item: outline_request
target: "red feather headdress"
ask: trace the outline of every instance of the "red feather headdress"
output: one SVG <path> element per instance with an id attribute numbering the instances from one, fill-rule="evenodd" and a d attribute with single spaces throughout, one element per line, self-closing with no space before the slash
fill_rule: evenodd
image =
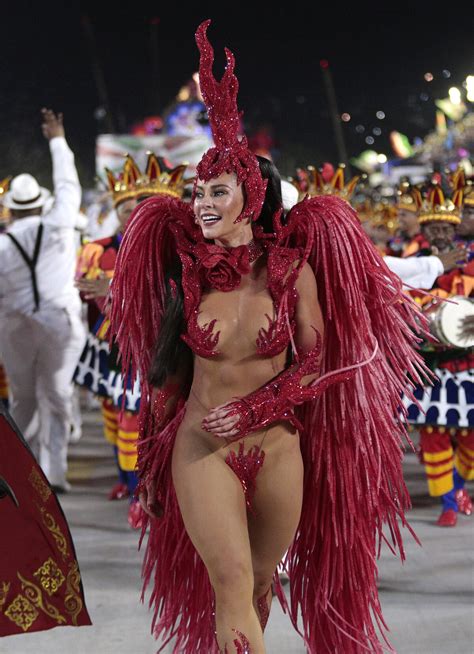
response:
<path id="1" fill-rule="evenodd" d="M 225 48 L 227 62 L 224 74 L 219 83 L 214 77 L 212 70 L 214 59 L 214 51 L 207 37 L 206 32 L 211 20 L 202 22 L 196 32 L 196 42 L 200 52 L 199 78 L 201 91 L 207 110 L 215 145 L 205 153 L 197 167 L 198 178 L 204 181 L 208 181 L 225 173 L 235 173 L 239 184 L 244 183 L 246 201 L 243 211 L 235 222 L 239 222 L 245 218 L 257 219 L 261 211 L 265 196 L 266 184 L 262 177 L 257 159 L 248 146 L 247 138 L 243 136 L 239 141 L 239 132 L 240 116 L 237 105 L 238 80 L 234 73 L 235 59 L 231 51 Z"/>

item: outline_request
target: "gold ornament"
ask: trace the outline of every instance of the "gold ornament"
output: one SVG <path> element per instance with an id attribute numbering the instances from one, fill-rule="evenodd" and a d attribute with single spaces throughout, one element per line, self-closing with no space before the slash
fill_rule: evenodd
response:
<path id="1" fill-rule="evenodd" d="M 126 155 L 122 172 L 117 176 L 110 170 L 106 168 L 107 181 L 109 191 L 112 195 L 113 201 L 115 207 L 122 202 L 134 198 L 143 198 L 155 195 L 166 195 L 178 198 L 182 197 L 187 180 L 183 179 L 187 164 L 182 164 L 172 169 L 167 169 L 154 153 L 149 152 L 145 173 L 140 171 L 132 156 Z"/>

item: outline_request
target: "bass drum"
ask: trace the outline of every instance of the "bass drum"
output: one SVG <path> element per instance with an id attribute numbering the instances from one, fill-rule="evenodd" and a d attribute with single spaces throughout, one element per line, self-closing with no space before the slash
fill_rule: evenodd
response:
<path id="1" fill-rule="evenodd" d="M 435 308 L 431 308 L 426 314 L 430 320 L 430 329 L 432 334 L 444 345 L 455 348 L 468 348 L 474 346 L 474 337 L 466 338 L 461 338 L 460 333 L 463 319 L 468 316 L 474 316 L 474 300 L 461 296 L 449 297 L 450 302 L 443 301 Z"/>

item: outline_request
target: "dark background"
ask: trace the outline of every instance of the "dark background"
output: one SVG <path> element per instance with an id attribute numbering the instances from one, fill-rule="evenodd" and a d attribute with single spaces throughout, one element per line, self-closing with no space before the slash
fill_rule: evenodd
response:
<path id="1" fill-rule="evenodd" d="M 48 181 L 49 169 L 46 150 L 39 129 L 39 109 L 43 104 L 64 112 L 69 142 L 75 151 L 83 184 L 92 184 L 94 173 L 94 140 L 97 133 L 106 130 L 105 122 L 94 117 L 100 103 L 93 74 L 93 58 L 83 22 L 86 15 L 94 36 L 95 60 L 100 63 L 106 84 L 112 118 L 117 131 L 124 131 L 137 120 L 164 110 L 198 66 L 198 55 L 193 31 L 204 18 L 214 19 L 208 33 L 216 49 L 216 77 L 222 73 L 224 44 L 235 52 L 240 86 L 239 105 L 244 111 L 245 129 L 250 133 L 266 123 L 272 127 L 277 145 L 276 159 L 287 175 L 293 165 L 319 164 L 324 160 L 336 161 L 337 156 L 320 66 L 321 58 L 329 60 L 336 90 L 339 111 L 351 113 L 351 121 L 342 125 L 350 157 L 370 147 L 391 156 L 388 133 L 395 128 L 411 138 L 423 137 L 434 128 L 435 112 L 433 98 L 446 97 L 449 86 L 460 86 L 468 74 L 474 74 L 474 24 L 469 6 L 447 7 L 443 14 L 431 4 L 418 3 L 416 9 L 388 3 L 328 7 L 291 3 L 278 10 L 266 3 L 246 5 L 232 3 L 181 5 L 174 1 L 163 8 L 161 4 L 92 2 L 71 2 L 67 3 L 16 2 L 4 7 L 0 24 L 1 41 L 2 89 L 0 104 L 0 177 L 25 171 L 33 172 L 42 182 Z M 150 24 L 158 19 L 156 54 L 159 74 L 154 75 Z M 365 138 L 377 126 L 383 130 L 373 145 L 366 145 Z M 435 78 L 428 84 L 422 76 L 429 70 Z M 375 112 L 383 109 L 386 120 L 377 120 Z M 355 133 L 357 123 L 365 126 L 364 134 Z M 443 68 L 451 72 L 449 80 L 442 76 Z"/>

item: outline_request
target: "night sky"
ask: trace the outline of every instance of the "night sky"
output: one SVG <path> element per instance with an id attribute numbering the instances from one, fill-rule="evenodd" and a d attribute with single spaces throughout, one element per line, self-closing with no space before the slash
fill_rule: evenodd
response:
<path id="1" fill-rule="evenodd" d="M 163 110 L 198 66 L 198 55 L 193 31 L 204 18 L 214 19 L 208 34 L 216 49 L 216 75 L 221 73 L 224 59 L 222 49 L 226 44 L 236 56 L 240 84 L 239 105 L 244 111 L 245 128 L 249 133 L 264 124 L 271 125 L 277 145 L 276 160 L 287 175 L 293 165 L 317 164 L 337 158 L 319 61 L 326 58 L 330 63 L 340 113 L 348 112 L 352 119 L 343 125 L 349 155 L 356 155 L 369 146 L 390 156 L 388 133 L 395 128 L 412 138 L 425 136 L 434 126 L 434 98 L 446 97 L 449 86 L 459 86 L 468 74 L 474 74 L 474 24 L 471 12 L 433 13 L 433 4 L 417 3 L 417 10 L 384 3 L 346 8 L 339 2 L 331 9 L 288 2 L 283 9 L 270 9 L 258 3 L 252 13 L 235 3 L 195 4 L 196 9 L 181 9 L 178 2 L 167 2 L 168 9 L 137 2 L 128 4 L 138 9 L 133 12 L 110 2 L 27 3 L 19 1 L 2 11 L 1 28 L 2 93 L 0 103 L 0 176 L 29 171 L 47 183 L 49 166 L 39 129 L 38 110 L 43 104 L 64 112 L 69 142 L 75 151 L 83 184 L 91 184 L 94 176 L 94 138 L 105 126 L 93 116 L 100 102 L 93 74 L 91 49 L 82 18 L 87 15 L 94 35 L 95 56 L 103 71 L 113 119 L 118 131 L 125 131 L 134 122 Z M 153 75 L 150 20 L 158 18 L 157 75 Z M 365 138 L 377 126 L 383 131 L 372 146 L 366 145 Z M 428 84 L 423 77 L 430 70 L 435 79 Z M 387 118 L 378 121 L 375 113 L 382 109 Z M 364 134 L 355 133 L 357 124 L 365 125 Z M 452 73 L 450 78 L 443 77 L 443 69 Z"/>

